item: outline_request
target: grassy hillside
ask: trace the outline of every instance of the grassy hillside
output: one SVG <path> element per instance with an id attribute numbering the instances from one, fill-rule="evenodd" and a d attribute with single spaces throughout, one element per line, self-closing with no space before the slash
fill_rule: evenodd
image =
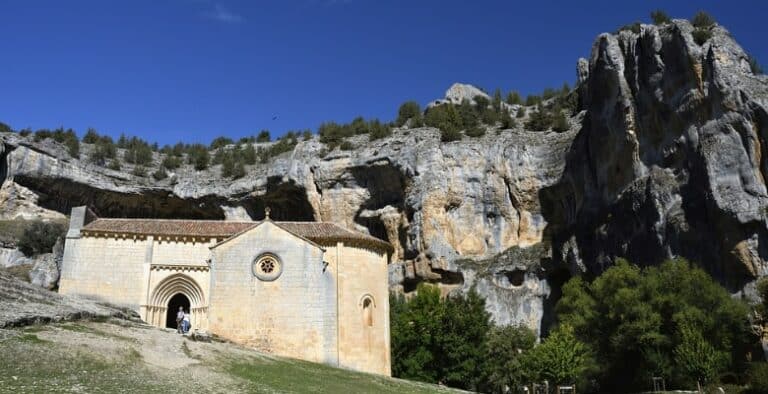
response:
<path id="1" fill-rule="evenodd" d="M 353 372 L 311 363 L 268 356 L 233 344 L 194 342 L 174 333 L 120 320 L 111 320 L 105 323 L 89 322 L 72 322 L 0 331 L 0 392 L 27 393 L 50 392 L 105 393 L 164 393 L 183 388 L 183 392 L 223 393 L 244 392 L 288 393 L 429 393 L 451 391 L 441 387 Z"/>

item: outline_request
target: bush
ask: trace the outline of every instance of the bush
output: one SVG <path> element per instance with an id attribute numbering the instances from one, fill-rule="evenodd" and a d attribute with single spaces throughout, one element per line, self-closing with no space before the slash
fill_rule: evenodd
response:
<path id="1" fill-rule="evenodd" d="M 459 135 L 458 139 L 460 139 L 459 131 L 464 127 L 464 122 L 453 104 L 443 104 L 428 109 L 425 116 L 425 125 L 439 129 L 444 133 L 454 136 Z"/>
<path id="2" fill-rule="evenodd" d="M 225 146 L 234 144 L 234 141 L 230 138 L 222 136 L 215 138 L 211 143 L 209 147 L 210 150 L 213 150 L 225 147 Z"/>
<path id="3" fill-rule="evenodd" d="M 335 122 L 326 122 L 321 124 L 318 130 L 318 133 L 320 137 L 320 142 L 327 144 L 331 149 L 341 143 L 343 139 L 353 136 L 355 134 L 353 129 L 348 125 L 342 125 Z"/>
<path id="4" fill-rule="evenodd" d="M 701 10 L 694 15 L 694 16 L 691 20 L 692 26 L 699 28 L 710 28 L 716 24 L 716 20 L 709 14 Z"/>
<path id="5" fill-rule="evenodd" d="M 474 101 L 479 110 L 483 110 L 487 108 L 490 105 L 491 101 L 486 97 L 482 95 L 477 95 L 473 97 L 473 101 Z"/>
<path id="6" fill-rule="evenodd" d="M 475 126 L 470 128 L 465 131 L 465 134 L 470 137 L 480 137 L 486 134 L 485 128 L 481 126 Z"/>
<path id="7" fill-rule="evenodd" d="M 540 96 L 534 95 L 528 95 L 526 98 L 525 105 L 528 106 L 533 106 L 539 104 L 542 100 Z"/>
<path id="8" fill-rule="evenodd" d="M 406 124 L 409 119 L 417 118 L 421 118 L 421 112 L 420 105 L 415 101 L 408 101 L 400 105 L 398 112 L 398 116 L 395 122 L 396 127 L 401 127 Z"/>
<path id="9" fill-rule="evenodd" d="M 478 124 L 479 119 L 478 112 L 472 105 L 469 101 L 465 99 L 461 103 L 458 107 L 458 113 L 461 119 L 461 125 L 458 129 L 468 129 L 476 127 Z"/>
<path id="10" fill-rule="evenodd" d="M 50 253 L 57 240 L 65 235 L 66 228 L 61 224 L 45 222 L 35 222 L 25 229 L 17 244 L 18 249 L 27 256 L 31 256 L 46 253 Z"/>
<path id="11" fill-rule="evenodd" d="M 304 141 L 308 141 L 312 139 L 312 133 L 310 130 L 306 130 L 302 133 L 303 139 Z"/>
<path id="12" fill-rule="evenodd" d="M 179 168 L 181 165 L 181 159 L 178 157 L 171 155 L 166 155 L 163 160 L 161 164 L 162 166 L 163 167 L 169 170 L 173 170 Z"/>
<path id="13" fill-rule="evenodd" d="M 662 10 L 654 10 L 656 11 L 652 11 L 650 15 L 652 20 L 655 25 L 661 25 L 666 24 L 671 22 L 671 18 Z"/>
<path id="14" fill-rule="evenodd" d="M 444 142 L 450 142 L 460 140 L 462 139 L 462 135 L 460 131 L 459 130 L 451 129 L 447 129 L 445 130 L 441 129 L 441 141 Z"/>
<path id="15" fill-rule="evenodd" d="M 9 133 L 13 132 L 13 129 L 8 125 L 4 123 L 0 122 L 0 132 L 5 133 Z"/>
<path id="16" fill-rule="evenodd" d="M 90 156 L 90 160 L 95 163 L 99 165 L 104 165 L 108 159 L 115 159 L 117 156 L 117 149 L 112 140 L 110 136 L 99 136 L 94 142 L 94 147 Z"/>
<path id="17" fill-rule="evenodd" d="M 768 362 L 754 362 L 749 366 L 748 375 L 749 389 L 747 392 L 751 394 L 768 394 Z"/>
<path id="18" fill-rule="evenodd" d="M 513 105 L 517 105 L 522 104 L 522 100 L 520 94 L 516 91 L 512 91 L 508 93 L 506 100 L 507 104 Z"/>
<path id="19" fill-rule="evenodd" d="M 188 163 L 193 165 L 196 170 L 200 171 L 208 168 L 209 163 L 210 159 L 209 153 L 207 149 L 204 145 L 200 144 L 193 144 L 188 149 L 187 157 Z"/>
<path id="20" fill-rule="evenodd" d="M 133 137 L 122 144 L 124 145 L 125 151 L 123 155 L 124 160 L 128 163 L 139 165 L 149 165 L 152 161 L 152 150 L 149 144 L 145 141 L 136 137 Z"/>
<path id="21" fill-rule="evenodd" d="M 152 173 L 152 177 L 156 180 L 159 181 L 168 177 L 168 175 L 164 168 L 162 166 Z"/>
<path id="22" fill-rule="evenodd" d="M 343 141 L 339 146 L 340 150 L 347 151 L 349 151 L 354 150 L 354 146 L 348 141 Z"/>
<path id="23" fill-rule="evenodd" d="M 91 128 L 88 128 L 82 140 L 83 143 L 94 144 L 100 140 L 101 136 L 97 133 L 95 129 Z"/>
<path id="24" fill-rule="evenodd" d="M 555 109 L 552 121 L 552 129 L 557 132 L 562 132 L 570 130 L 570 126 L 566 117 L 563 113 L 563 111 L 559 109 Z"/>
<path id="25" fill-rule="evenodd" d="M 34 141 L 38 142 L 47 139 L 51 139 L 65 146 L 70 156 L 74 158 L 79 158 L 79 140 L 75 132 L 70 128 L 65 131 L 61 126 L 53 131 L 46 129 L 41 129 L 36 131 L 34 137 Z"/>
<path id="26" fill-rule="evenodd" d="M 114 158 L 116 159 L 111 160 L 108 166 L 109 169 L 116 171 L 120 171 L 121 169 L 121 165 L 118 159 Z"/>
<path id="27" fill-rule="evenodd" d="M 528 120 L 525 125 L 527 129 L 535 131 L 546 131 L 552 126 L 553 120 L 552 116 L 548 113 L 542 105 L 538 105 L 537 110 L 531 113 Z"/>
<path id="28" fill-rule="evenodd" d="M 692 33 L 693 38 L 695 42 L 699 45 L 702 45 L 706 42 L 712 37 L 712 33 L 709 29 L 703 28 L 696 28 Z"/>
<path id="29" fill-rule="evenodd" d="M 256 138 L 256 142 L 262 143 L 271 142 L 271 138 L 270 131 L 266 129 L 260 131 Z"/>
<path id="30" fill-rule="evenodd" d="M 756 58 L 751 55 L 748 55 L 748 60 L 752 73 L 756 75 L 765 73 L 763 69 L 759 63 Z"/>
<path id="31" fill-rule="evenodd" d="M 501 113 L 500 115 L 501 129 L 511 129 L 516 127 L 516 123 L 515 121 L 511 116 L 508 110 L 504 109 Z"/>
<path id="32" fill-rule="evenodd" d="M 381 123 L 378 119 L 373 119 L 375 120 L 370 121 L 368 125 L 369 131 L 369 140 L 373 140 L 380 139 L 388 137 L 392 135 L 392 131 L 389 125 Z"/>
<path id="33" fill-rule="evenodd" d="M 256 164 L 257 160 L 257 156 L 256 151 L 253 145 L 248 143 L 244 145 L 239 149 L 241 158 L 244 164 L 248 165 L 252 165 Z"/>
<path id="34" fill-rule="evenodd" d="M 147 175 L 146 168 L 141 165 L 136 165 L 133 169 L 131 173 L 133 175 L 139 177 L 146 177 Z"/>
<path id="35" fill-rule="evenodd" d="M 492 102 L 491 102 L 493 110 L 498 113 L 502 110 L 502 97 L 500 89 L 496 89 L 492 97 Z"/>

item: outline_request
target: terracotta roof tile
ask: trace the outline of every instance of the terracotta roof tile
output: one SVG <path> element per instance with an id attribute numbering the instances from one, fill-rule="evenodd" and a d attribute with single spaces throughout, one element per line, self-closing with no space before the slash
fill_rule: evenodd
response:
<path id="1" fill-rule="evenodd" d="M 97 219 L 83 227 L 82 231 L 89 232 L 112 233 L 143 235 L 182 236 L 228 238 L 250 229 L 260 224 L 262 222 L 237 222 L 202 220 L 131 219 Z M 272 222 L 289 232 L 319 244 L 325 244 L 338 241 L 353 244 L 367 245 L 392 252 L 392 246 L 388 243 L 370 235 L 345 229 L 333 223 L 321 222 Z"/>

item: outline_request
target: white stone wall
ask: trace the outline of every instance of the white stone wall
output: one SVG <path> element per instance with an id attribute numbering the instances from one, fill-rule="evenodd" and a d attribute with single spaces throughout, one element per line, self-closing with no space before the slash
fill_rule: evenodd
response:
<path id="1" fill-rule="evenodd" d="M 390 375 L 390 339 L 388 277 L 387 270 L 388 259 L 386 254 L 368 249 L 344 245 L 340 243 L 335 247 L 327 249 L 326 260 L 338 262 L 339 304 L 339 354 L 340 366 L 352 369 L 381 374 Z M 372 313 L 372 325 L 368 325 L 362 303 L 367 296 L 373 300 Z"/>
<path id="2" fill-rule="evenodd" d="M 70 238 L 66 240 L 59 291 L 63 294 L 78 294 L 98 297 L 113 303 L 128 305 L 134 307 L 138 310 L 144 299 L 143 289 L 144 273 L 144 262 L 151 250 L 151 242 L 144 238 L 134 237 L 118 238 L 83 236 L 79 238 Z"/>
<path id="3" fill-rule="evenodd" d="M 265 351 L 285 356 L 334 365 L 338 364 L 335 274 L 331 267 L 323 268 L 323 252 L 321 248 L 305 241 L 269 222 L 265 223 L 212 249 L 211 292 L 209 315 L 210 330 L 220 336 L 253 346 Z M 279 257 L 282 263 L 282 274 L 275 281 L 262 281 L 252 273 L 252 260 L 263 253 L 271 253 Z"/>

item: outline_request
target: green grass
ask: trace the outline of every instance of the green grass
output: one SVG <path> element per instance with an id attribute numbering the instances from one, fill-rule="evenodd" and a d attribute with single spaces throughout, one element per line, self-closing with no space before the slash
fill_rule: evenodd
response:
<path id="1" fill-rule="evenodd" d="M 33 334 L 26 333 L 16 339 L 0 342 L 0 383 L 0 392 L 28 393 L 49 392 L 128 393 L 128 392 L 155 393 L 173 392 L 174 387 L 151 378 L 152 374 L 141 362 L 141 355 L 134 349 L 129 349 L 115 361 L 91 353 L 87 347 L 73 348 L 39 339 Z"/>
<path id="2" fill-rule="evenodd" d="M 360 373 L 297 360 L 276 360 L 253 358 L 249 360 L 230 360 L 225 363 L 227 372 L 246 381 L 246 389 L 250 391 L 263 392 L 261 391 L 300 393 L 434 393 L 438 391 L 437 386 L 423 384 L 387 378 L 382 376 Z"/>
<path id="3" fill-rule="evenodd" d="M 133 342 L 134 340 L 128 337 L 116 334 L 111 333 L 101 330 L 80 324 L 74 323 L 66 323 L 64 324 L 56 325 L 61 329 L 74 332 L 85 333 L 106 338 L 110 338 L 119 340 L 124 341 Z"/>

